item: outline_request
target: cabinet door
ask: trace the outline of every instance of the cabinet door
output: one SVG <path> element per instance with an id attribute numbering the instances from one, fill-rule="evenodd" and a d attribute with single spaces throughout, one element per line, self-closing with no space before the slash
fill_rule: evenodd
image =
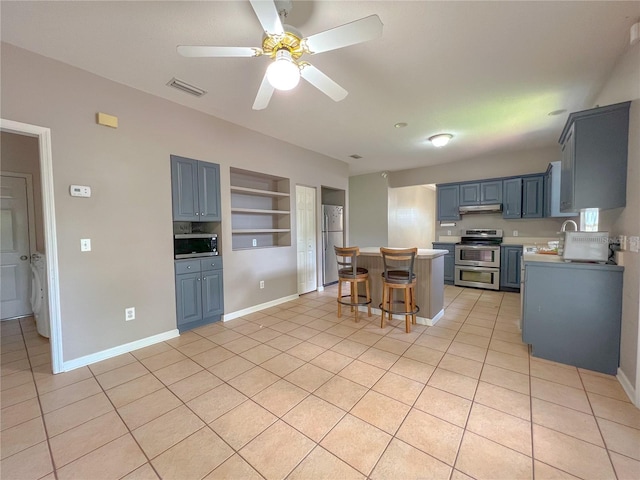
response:
<path id="1" fill-rule="evenodd" d="M 202 273 L 202 309 L 204 318 L 221 315 L 224 311 L 223 300 L 223 281 L 222 270 L 213 270 Z"/>
<path id="2" fill-rule="evenodd" d="M 186 274 L 176 276 L 176 289 L 177 311 L 177 324 L 180 325 L 200 320 L 203 318 L 202 313 L 202 299 L 201 272 Z"/>
<path id="3" fill-rule="evenodd" d="M 544 176 L 537 176 L 533 177 L 527 177 L 522 179 L 522 218 L 540 218 L 543 216 L 544 204 Z"/>
<path id="4" fill-rule="evenodd" d="M 199 213 L 199 221 L 221 221 L 220 204 L 220 187 L 219 164 L 204 162 L 198 162 L 198 194 L 200 212 Z"/>
<path id="5" fill-rule="evenodd" d="M 565 141 L 562 147 L 561 174 L 560 207 L 560 212 L 569 212 L 573 210 L 574 196 L 574 179 L 575 157 L 575 133 L 573 125 L 566 137 Z"/>
<path id="6" fill-rule="evenodd" d="M 445 249 L 450 252 L 444 256 L 444 283 L 453 285 L 454 279 L 455 244 L 449 243 L 439 243 L 435 242 L 432 244 L 434 249 Z"/>
<path id="7" fill-rule="evenodd" d="M 518 246 L 502 246 L 501 251 L 500 287 L 520 288 L 520 272 L 522 251 L 522 247 Z"/>
<path id="8" fill-rule="evenodd" d="M 481 204 L 495 204 L 502 203 L 502 181 L 492 181 L 490 182 L 483 182 L 480 184 Z"/>
<path id="9" fill-rule="evenodd" d="M 171 171 L 173 218 L 174 221 L 199 221 L 198 195 L 198 162 L 194 160 L 172 155 L 171 156 Z"/>
<path id="10" fill-rule="evenodd" d="M 543 217 L 551 217 L 552 215 L 551 207 L 552 197 L 552 192 L 551 165 L 550 168 L 545 174 L 544 177 L 544 182 L 543 191 L 544 189 L 543 198 L 544 198 L 543 203 L 544 203 L 543 210 Z"/>
<path id="11" fill-rule="evenodd" d="M 522 178 L 515 178 L 513 179 L 508 179 L 503 181 L 503 196 L 504 200 L 503 205 L 503 218 L 521 218 L 522 212 Z"/>
<path id="12" fill-rule="evenodd" d="M 479 205 L 481 200 L 480 191 L 480 183 L 472 183 L 468 184 L 461 184 L 459 194 L 460 192 L 460 198 L 459 205 L 463 206 L 472 205 Z"/>
<path id="13" fill-rule="evenodd" d="M 449 185 L 445 186 L 437 186 L 438 210 L 438 221 L 458 220 L 460 219 L 459 208 L 459 185 Z"/>

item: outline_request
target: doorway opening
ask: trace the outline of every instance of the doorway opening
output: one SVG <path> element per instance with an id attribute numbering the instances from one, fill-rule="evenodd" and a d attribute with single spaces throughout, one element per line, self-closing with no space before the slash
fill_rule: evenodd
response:
<path id="1" fill-rule="evenodd" d="M 41 180 L 44 249 L 46 253 L 46 267 L 48 287 L 48 305 L 50 324 L 50 344 L 52 359 L 52 370 L 54 374 L 63 372 L 63 356 L 61 332 L 60 296 L 58 276 L 57 238 L 56 231 L 51 142 L 51 132 L 49 128 L 4 119 L 0 119 L 0 131 L 37 138 L 40 167 L 39 171 Z"/>

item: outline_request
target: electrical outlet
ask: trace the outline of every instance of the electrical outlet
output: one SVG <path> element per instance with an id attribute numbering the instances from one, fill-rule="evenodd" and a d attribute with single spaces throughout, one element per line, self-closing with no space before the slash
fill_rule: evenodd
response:
<path id="1" fill-rule="evenodd" d="M 628 239 L 629 249 L 631 252 L 638 253 L 640 249 L 640 237 L 636 236 L 629 236 Z"/>
<path id="2" fill-rule="evenodd" d="M 257 239 L 252 239 L 252 246 L 255 247 L 257 246 Z"/>
<path id="3" fill-rule="evenodd" d="M 260 289 L 264 289 L 265 285 L 265 282 L 264 281 L 260 281 L 259 283 L 259 287 Z"/>
<path id="4" fill-rule="evenodd" d="M 91 251 L 91 240 L 89 239 L 81 239 L 81 251 L 84 252 Z"/>
<path id="5" fill-rule="evenodd" d="M 125 309 L 125 321 L 130 321 L 135 319 L 135 307 L 130 307 Z"/>
<path id="6" fill-rule="evenodd" d="M 513 230 L 513 235 L 514 237 L 518 237 L 519 233 L 518 230 Z"/>
<path id="7" fill-rule="evenodd" d="M 621 235 L 620 237 L 619 235 L 620 250 L 624 251 L 628 249 L 628 245 L 627 238 L 629 238 L 625 235 Z"/>
<path id="8" fill-rule="evenodd" d="M 450 236 L 451 236 L 452 232 L 451 230 L 447 230 L 447 235 Z"/>

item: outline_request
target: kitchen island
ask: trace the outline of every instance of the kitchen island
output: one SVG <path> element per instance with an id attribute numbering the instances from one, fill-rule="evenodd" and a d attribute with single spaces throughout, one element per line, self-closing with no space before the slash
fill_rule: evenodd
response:
<path id="1" fill-rule="evenodd" d="M 417 277 L 416 294 L 416 302 L 420 309 L 415 321 L 419 324 L 432 326 L 444 315 L 444 257 L 449 250 L 433 249 L 419 249 L 413 270 Z M 380 247 L 361 247 L 357 265 L 368 269 L 370 282 L 372 311 L 379 314 L 380 312 L 379 306 L 382 300 L 382 275 L 384 268 Z M 394 316 L 394 318 L 404 318 L 404 316 Z"/>

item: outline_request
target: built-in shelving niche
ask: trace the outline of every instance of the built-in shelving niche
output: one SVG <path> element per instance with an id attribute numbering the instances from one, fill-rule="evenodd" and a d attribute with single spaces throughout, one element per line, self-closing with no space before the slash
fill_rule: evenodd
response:
<path id="1" fill-rule="evenodd" d="M 281 177 L 235 168 L 230 168 L 230 182 L 232 225 L 232 249 L 236 250 L 290 246 L 291 242 L 290 198 L 290 182 L 288 178 Z"/>

